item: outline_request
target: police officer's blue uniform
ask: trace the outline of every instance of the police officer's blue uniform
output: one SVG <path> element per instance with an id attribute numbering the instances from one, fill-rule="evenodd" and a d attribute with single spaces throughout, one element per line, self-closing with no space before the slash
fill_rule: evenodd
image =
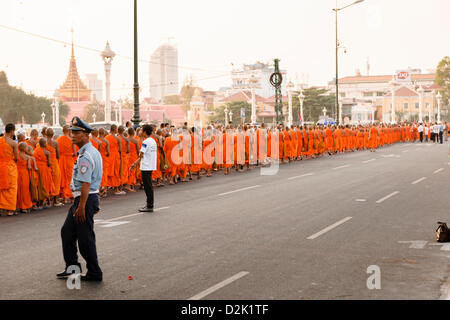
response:
<path id="1" fill-rule="evenodd" d="M 78 260 L 76 241 L 78 245 L 81 255 L 86 261 L 87 271 L 86 276 L 97 280 L 102 280 L 102 271 L 98 264 L 94 227 L 94 214 L 99 211 L 99 190 L 102 178 L 102 159 L 100 154 L 96 148 L 89 142 L 78 151 L 78 156 L 76 164 L 74 165 L 71 183 L 71 189 L 74 195 L 75 200 L 69 211 L 64 224 L 61 229 L 61 235 L 64 259 L 66 264 L 66 271 L 69 266 L 78 265 L 81 272 L 81 267 Z M 90 189 L 85 208 L 85 215 L 86 221 L 83 223 L 77 223 L 76 219 L 73 215 L 77 208 L 80 200 L 82 182 L 90 183 Z M 72 120 L 71 130 L 79 130 L 87 132 L 92 131 L 92 128 L 77 117 Z"/>

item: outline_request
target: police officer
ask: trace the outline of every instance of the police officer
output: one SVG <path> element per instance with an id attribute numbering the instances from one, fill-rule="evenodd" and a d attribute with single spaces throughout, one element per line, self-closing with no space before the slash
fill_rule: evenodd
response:
<path id="1" fill-rule="evenodd" d="M 72 272 L 78 268 L 81 274 L 81 266 L 78 261 L 77 248 L 76 243 L 78 240 L 78 247 L 82 257 L 86 260 L 87 271 L 86 275 L 80 277 L 82 281 L 102 281 L 102 271 L 98 264 L 94 227 L 94 216 L 99 210 L 99 190 L 102 177 L 102 159 L 100 153 L 89 141 L 89 133 L 94 129 L 79 118 L 74 116 L 71 123 L 72 139 L 73 143 L 79 147 L 77 162 L 74 166 L 71 183 L 71 187 L 75 200 L 69 211 L 61 231 L 63 254 L 66 265 L 66 268 L 64 272 L 57 274 L 57 278 L 66 278 L 70 276 Z"/>

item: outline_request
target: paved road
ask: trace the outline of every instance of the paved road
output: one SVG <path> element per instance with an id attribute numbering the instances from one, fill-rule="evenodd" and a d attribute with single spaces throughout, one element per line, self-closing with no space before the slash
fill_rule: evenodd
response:
<path id="1" fill-rule="evenodd" d="M 448 157 L 449 145 L 421 144 L 415 143 L 387 147 L 374 153 L 358 152 L 282 165 L 277 175 L 262 176 L 259 169 L 224 176 L 220 173 L 214 177 L 156 189 L 156 207 L 160 209 L 151 214 L 138 214 L 136 209 L 144 204 L 144 192 L 101 200 L 102 211 L 97 216 L 96 231 L 100 264 L 104 272 L 104 283 L 82 283 L 82 290 L 67 290 L 65 281 L 54 279 L 64 266 L 59 232 L 68 208 L 57 208 L 34 214 L 0 218 L 0 252 L 2 271 L 0 278 L 0 299 L 324 299 L 436 299 L 448 297 L 448 283 L 450 248 L 436 245 L 434 232 L 438 220 L 450 221 L 450 165 Z M 367 267 L 377 265 L 381 273 L 381 289 L 368 290 L 367 285 Z"/>

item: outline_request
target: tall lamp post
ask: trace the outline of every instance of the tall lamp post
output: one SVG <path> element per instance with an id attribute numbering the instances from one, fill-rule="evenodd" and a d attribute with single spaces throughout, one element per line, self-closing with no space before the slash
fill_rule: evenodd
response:
<path id="1" fill-rule="evenodd" d="M 292 82 L 289 82 L 287 85 L 288 103 L 288 127 L 291 127 L 292 125 L 293 120 L 292 109 L 292 100 L 293 90 L 294 86 Z"/>
<path id="2" fill-rule="evenodd" d="M 227 106 L 224 110 L 225 116 L 225 120 L 224 123 L 226 128 L 228 121 L 228 109 Z"/>
<path id="3" fill-rule="evenodd" d="M 419 94 L 419 123 L 423 121 L 422 118 L 422 103 L 424 90 L 421 85 L 418 90 L 417 90 Z"/>
<path id="4" fill-rule="evenodd" d="M 335 120 L 338 114 L 337 110 L 339 105 L 338 95 L 339 97 L 338 82 L 338 50 L 340 46 L 339 47 L 338 34 L 338 12 L 346 8 L 359 3 L 363 2 L 365 0 L 358 0 L 351 4 L 343 7 L 342 8 L 338 8 L 337 4 L 337 0 L 336 1 L 336 8 L 331 10 L 335 11 L 335 20 L 336 30 L 335 47 L 336 65 L 336 69 L 335 84 L 336 88 L 335 109 Z"/>
<path id="5" fill-rule="evenodd" d="M 135 127 L 137 127 L 141 121 L 140 119 L 139 106 L 139 94 L 138 71 L 138 58 L 137 47 L 138 49 L 137 40 L 137 0 L 134 0 L 134 87 L 133 85 L 134 91 L 134 115 L 132 121 L 133 122 Z"/>
<path id="6" fill-rule="evenodd" d="M 437 101 L 438 105 L 437 122 L 439 122 L 442 120 L 440 119 L 441 105 L 442 96 L 439 91 L 438 94 L 436 96 Z"/>
<path id="7" fill-rule="evenodd" d="M 299 119 L 301 123 L 302 126 L 304 121 L 303 112 L 303 105 L 305 97 L 303 94 L 302 90 L 300 90 L 300 94 L 298 96 L 300 104 L 300 119 Z"/>
<path id="8" fill-rule="evenodd" d="M 395 88 L 396 84 L 395 79 L 394 77 L 389 83 L 391 87 L 392 100 L 391 115 L 391 123 L 394 124 L 395 122 Z"/>
<path id="9" fill-rule="evenodd" d="M 111 121 L 111 112 L 110 89 L 110 79 L 111 63 L 115 55 L 115 54 L 111 49 L 109 45 L 109 42 L 107 42 L 106 46 L 103 52 L 100 54 L 104 62 L 105 70 L 105 97 L 106 95 L 105 104 L 105 122 L 110 123 Z"/>

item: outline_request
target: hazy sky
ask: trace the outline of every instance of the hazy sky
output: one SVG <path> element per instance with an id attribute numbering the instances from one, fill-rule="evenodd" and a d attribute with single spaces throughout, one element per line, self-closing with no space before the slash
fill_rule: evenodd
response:
<path id="1" fill-rule="evenodd" d="M 213 90 L 230 85 L 231 62 L 236 65 L 279 58 L 281 68 L 287 70 L 290 80 L 308 73 L 310 85 L 324 85 L 334 77 L 335 69 L 334 45 L 335 29 L 334 9 L 336 0 L 220 0 L 138 0 L 139 59 L 149 60 L 152 52 L 170 36 L 179 48 L 180 82 L 189 74 L 193 74 L 199 86 Z M 0 70 L 6 70 L 11 84 L 48 96 L 64 82 L 69 67 L 70 47 L 57 43 L 2 28 L 1 26 L 11 27 L 64 41 L 71 41 L 71 25 L 75 30 L 75 44 L 100 50 L 104 49 L 107 39 L 115 52 L 123 57 L 116 57 L 113 62 L 111 79 L 112 99 L 129 94 L 133 85 L 133 62 L 125 57 L 133 57 L 133 0 L 0 0 Z M 370 74 L 393 74 L 395 70 L 410 67 L 426 70 L 434 68 L 442 57 L 450 54 L 450 18 L 450 0 L 366 0 L 339 13 L 339 38 L 348 53 L 340 52 L 340 77 L 354 75 L 357 68 L 366 74 L 366 58 L 370 57 Z M 104 80 L 103 63 L 98 53 L 75 47 L 78 69 L 81 76 L 87 73 L 96 73 Z M 140 62 L 139 81 L 142 88 L 142 97 L 149 96 L 148 62 Z M 338 0 L 339 7 L 349 4 L 354 0 Z"/>

